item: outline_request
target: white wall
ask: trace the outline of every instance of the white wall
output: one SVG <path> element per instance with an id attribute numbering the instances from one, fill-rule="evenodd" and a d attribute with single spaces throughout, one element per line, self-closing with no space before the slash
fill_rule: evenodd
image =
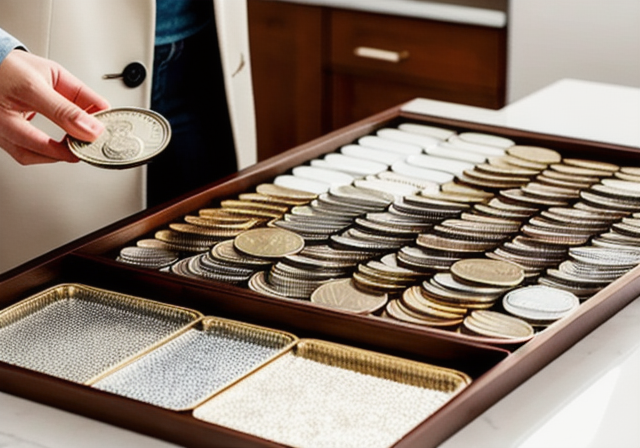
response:
<path id="1" fill-rule="evenodd" d="M 561 78 L 574 78 L 636 87 L 640 87 L 640 0 L 510 0 L 509 7 L 508 103 L 517 100 Z"/>

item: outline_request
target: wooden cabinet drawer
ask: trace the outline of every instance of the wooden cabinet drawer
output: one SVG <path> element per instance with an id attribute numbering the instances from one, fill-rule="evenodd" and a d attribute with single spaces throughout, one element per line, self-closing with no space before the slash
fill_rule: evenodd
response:
<path id="1" fill-rule="evenodd" d="M 428 20 L 389 16 L 335 9 L 331 11 L 330 26 L 330 61 L 333 72 L 338 73 L 388 79 L 396 83 L 410 83 L 418 86 L 427 85 L 443 90 L 466 90 L 473 94 L 481 94 L 487 97 L 484 105 L 490 101 L 489 107 L 497 107 L 495 97 L 501 102 L 500 90 L 504 90 L 506 49 L 506 28 L 494 28 Z M 357 56 L 356 51 L 383 50 L 392 58 L 397 57 L 396 61 Z"/>

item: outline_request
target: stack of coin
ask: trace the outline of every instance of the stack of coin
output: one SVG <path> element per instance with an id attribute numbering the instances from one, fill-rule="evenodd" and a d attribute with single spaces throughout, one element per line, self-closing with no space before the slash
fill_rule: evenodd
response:
<path id="1" fill-rule="evenodd" d="M 353 226 L 338 234 L 331 235 L 330 240 L 330 244 L 335 247 L 340 249 L 357 250 L 374 253 L 381 253 L 393 251 L 398 249 L 404 245 L 410 243 L 414 240 L 413 236 L 392 235 L 373 231 L 367 228 L 357 227 Z"/>
<path id="2" fill-rule="evenodd" d="M 368 213 L 362 216 L 355 218 L 353 225 L 360 230 L 383 235 L 407 238 L 411 241 L 420 233 L 428 231 L 433 227 L 433 223 L 424 220 L 419 217 L 404 215 L 386 211 L 380 212 Z"/>
<path id="3" fill-rule="evenodd" d="M 613 164 L 604 162 L 581 159 L 565 158 L 558 164 L 552 164 L 548 169 L 544 171 L 537 177 L 537 181 L 544 184 L 562 187 L 583 189 L 599 182 L 601 178 L 613 175 L 618 171 L 619 167 Z"/>
<path id="4" fill-rule="evenodd" d="M 229 239 L 216 244 L 211 250 L 205 253 L 185 258 L 172 267 L 172 272 L 176 274 L 194 278 L 199 278 L 224 282 L 234 284 L 242 283 L 248 280 L 256 271 L 269 268 L 272 264 L 272 260 L 247 255 L 241 253 L 234 248 L 234 239 Z"/>
<path id="5" fill-rule="evenodd" d="M 547 269 L 545 276 L 539 279 L 540 284 L 551 286 L 571 292 L 583 300 L 588 298 L 635 267 L 640 263 L 640 248 L 633 249 L 613 248 L 593 246 L 582 246 L 569 249 L 569 259 L 563 262 L 556 268 Z"/>
<path id="6" fill-rule="evenodd" d="M 568 159 L 562 162 L 550 165 L 551 172 L 562 173 L 566 170 L 567 178 L 562 186 L 545 183 L 539 178 L 520 188 L 518 194 L 512 191 L 501 191 L 500 196 L 515 203 L 519 200 L 522 205 L 539 208 L 539 212 L 531 216 L 521 229 L 521 234 L 514 240 L 507 242 L 487 255 L 491 258 L 511 261 L 521 265 L 526 271 L 531 282 L 546 269 L 554 269 L 563 259 L 562 252 L 568 248 L 584 245 L 594 236 L 607 231 L 613 222 L 623 217 L 640 204 L 632 199 L 634 186 L 625 184 L 626 191 L 616 182 L 628 182 L 609 178 L 616 165 L 578 159 Z M 598 183 L 586 187 L 582 184 L 569 185 L 569 174 L 575 170 L 576 175 L 586 176 Z M 552 272 L 559 275 L 557 270 Z"/>
<path id="7" fill-rule="evenodd" d="M 367 260 L 379 253 L 371 253 L 358 250 L 344 250 L 320 244 L 305 246 L 299 253 L 285 256 L 272 266 L 269 272 L 258 272 L 249 280 L 249 287 L 255 291 L 273 297 L 299 299 L 308 299 L 316 288 L 335 279 L 349 276 L 359 262 Z"/>
<path id="8" fill-rule="evenodd" d="M 429 188 L 435 191 L 438 189 L 438 185 L 434 183 L 422 183 L 419 185 L 412 183 L 409 178 L 405 178 L 389 171 L 386 171 L 374 176 L 368 176 L 363 179 L 358 179 L 354 181 L 354 186 L 382 192 L 393 195 L 395 200 L 400 199 L 405 196 L 418 193 L 425 184 Z M 389 175 L 394 175 L 396 178 L 388 178 Z"/>
<path id="9" fill-rule="evenodd" d="M 294 207 L 280 219 L 273 221 L 271 225 L 296 232 L 308 242 L 319 242 L 327 240 L 329 236 L 342 230 L 349 226 L 353 220 L 353 216 L 341 216 L 337 214 L 326 213 L 310 205 Z"/>
<path id="10" fill-rule="evenodd" d="M 402 295 L 402 298 L 390 300 L 385 307 L 383 316 L 397 321 L 419 325 L 448 329 L 454 329 L 463 321 L 466 310 L 430 302 L 425 299 L 419 286 L 414 286 L 405 290 Z"/>
<path id="11" fill-rule="evenodd" d="M 533 337 L 535 333 L 534 328 L 526 321 L 517 317 L 491 310 L 473 310 L 470 314 L 466 316 L 460 328 L 461 333 L 470 334 L 476 336 L 511 340 L 516 339 L 523 342 Z"/>
<path id="12" fill-rule="evenodd" d="M 640 167 L 621 167 L 614 173 L 614 177 L 619 178 L 617 179 L 627 180 L 635 182 L 640 182 Z"/>
<path id="13" fill-rule="evenodd" d="M 579 305 L 579 298 L 570 292 L 560 289 L 543 285 L 533 285 L 512 290 L 505 295 L 502 300 L 502 305 L 505 311 L 514 316 L 524 320 L 535 327 L 545 327 L 575 311 Z"/>
<path id="14" fill-rule="evenodd" d="M 167 228 L 156 231 L 153 238 L 139 240 L 135 245 L 145 248 L 161 248 L 179 252 L 183 254 L 204 253 L 211 249 L 215 244 L 234 237 L 247 230 L 264 225 L 267 221 L 281 217 L 291 207 L 304 205 L 318 196 L 314 194 L 266 183 L 257 186 L 255 192 L 239 194 L 238 199 L 222 200 L 219 208 L 205 208 L 198 210 L 198 215 L 185 215 L 182 222 L 174 222 L 169 224 Z"/>
<path id="15" fill-rule="evenodd" d="M 328 268 L 312 269 L 307 266 L 301 267 L 281 261 L 279 261 L 272 266 L 270 270 L 264 273 L 264 281 L 268 286 L 268 291 L 275 291 L 278 295 L 295 299 L 308 299 L 316 288 L 340 276 L 341 269 L 332 270 Z"/>
<path id="16" fill-rule="evenodd" d="M 225 231 L 221 232 L 213 231 L 209 234 L 195 232 L 191 227 L 187 231 L 175 230 L 171 229 L 163 229 L 159 230 L 154 233 L 154 238 L 150 240 L 145 239 L 138 241 L 136 245 L 140 247 L 159 247 L 154 243 L 159 242 L 159 246 L 171 250 L 188 253 L 198 253 L 207 251 L 218 242 L 230 237 L 239 231 Z"/>
<path id="17" fill-rule="evenodd" d="M 459 326 L 469 311 L 491 308 L 504 293 L 517 286 L 524 280 L 523 270 L 511 263 L 481 258 L 461 260 L 453 264 L 449 272 L 437 273 L 429 279 L 422 282 L 420 286 L 414 286 L 405 290 L 400 299 L 390 302 L 386 309 L 386 314 L 396 319 L 429 326 L 448 327 Z"/>
<path id="18" fill-rule="evenodd" d="M 619 222 L 613 223 L 608 231 L 600 234 L 592 239 L 592 244 L 598 246 L 602 247 L 619 248 L 640 249 L 640 213 L 634 213 L 630 216 L 623 217 Z"/>
<path id="19" fill-rule="evenodd" d="M 378 293 L 365 291 L 359 288 L 351 278 L 345 278 L 332 281 L 320 286 L 311 294 L 310 299 L 312 303 L 330 308 L 357 314 L 371 314 L 376 312 L 386 305 L 388 298 L 387 293 Z"/>
<path id="20" fill-rule="evenodd" d="M 432 223 L 433 227 L 420 233 L 414 241 L 415 247 L 409 245 L 401 247 L 397 253 L 397 258 L 402 266 L 421 272 L 445 271 L 457 260 L 477 254 L 495 246 L 506 237 L 498 233 L 517 231 L 519 224 L 500 219 L 485 219 L 472 213 L 471 206 L 486 202 L 493 196 L 483 191 L 468 187 L 461 187 L 454 184 L 445 184 L 438 192 L 423 191 L 418 195 L 406 196 L 402 202 L 395 202 L 389 209 L 391 213 L 404 215 L 413 219 L 419 219 L 427 223 Z"/>
<path id="21" fill-rule="evenodd" d="M 129 246 L 121 249 L 116 260 L 125 263 L 150 269 L 161 269 L 170 266 L 179 259 L 179 255 L 177 252 L 161 248 L 146 248 L 134 246 Z"/>
<path id="22" fill-rule="evenodd" d="M 487 163 L 478 164 L 471 170 L 464 171 L 462 175 L 458 176 L 457 181 L 464 184 L 496 192 L 500 190 L 512 190 L 525 185 L 547 167 L 549 163 L 560 161 L 560 155 L 555 151 L 545 148 L 515 145 L 513 145 L 504 149 L 502 154 L 492 156 L 487 159 Z"/>
<path id="23" fill-rule="evenodd" d="M 389 254 L 379 260 L 370 260 L 365 263 L 360 263 L 357 268 L 357 271 L 353 273 L 352 281 L 359 289 L 380 294 L 390 294 L 399 293 L 404 290 L 410 285 L 416 283 L 421 276 L 421 272 L 399 266 L 394 254 Z"/>
<path id="24" fill-rule="evenodd" d="M 602 179 L 600 183 L 592 185 L 589 189 L 582 190 L 580 194 L 581 204 L 584 208 L 595 209 L 603 209 L 622 214 L 629 214 L 640 211 L 640 182 L 617 179 Z"/>
<path id="25" fill-rule="evenodd" d="M 313 250 L 306 252 L 304 250 L 297 254 L 286 256 L 273 265 L 267 274 L 265 281 L 280 294 L 287 297 L 303 299 L 308 299 L 313 291 L 318 287 L 334 279 L 346 277 L 352 272 L 355 262 L 350 254 L 338 254 L 339 251 L 335 251 L 328 248 L 326 255 L 330 252 L 337 256 L 333 259 L 310 256 L 307 254 L 315 255 Z M 315 245 L 315 253 L 319 252 L 319 247 Z"/>
<path id="26" fill-rule="evenodd" d="M 385 192 L 351 185 L 332 187 L 327 193 L 323 193 L 316 199 L 306 206 L 295 207 L 281 219 L 273 221 L 272 226 L 283 228 L 293 231 L 304 237 L 306 241 L 321 242 L 326 241 L 334 234 L 347 228 L 356 217 L 372 212 L 380 212 L 385 210 L 390 203 L 394 200 L 394 196 Z"/>

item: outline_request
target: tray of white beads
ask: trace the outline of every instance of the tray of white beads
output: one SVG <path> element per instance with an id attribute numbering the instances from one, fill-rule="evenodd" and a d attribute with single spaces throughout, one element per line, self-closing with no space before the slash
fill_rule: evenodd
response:
<path id="1" fill-rule="evenodd" d="M 292 447 L 389 447 L 436 411 L 468 385 L 471 380 L 466 374 L 454 370 L 324 341 L 302 338 L 293 349 L 262 367 L 233 386 L 221 392 L 194 410 L 193 417 Z"/>
<path id="2" fill-rule="evenodd" d="M 288 333 L 225 319 L 207 316 L 197 325 L 162 345 L 136 359 L 114 372 L 110 372 L 93 384 L 93 387 L 172 410 L 182 411 L 191 409 L 217 392 L 232 384 L 260 366 L 292 347 L 298 339 L 293 335 Z"/>
<path id="3" fill-rule="evenodd" d="M 154 301 L 79 284 L 60 284 L 22 300 L 0 312 L 0 361 L 78 383 L 90 383 L 93 379 L 162 343 L 202 318 L 199 312 Z"/>

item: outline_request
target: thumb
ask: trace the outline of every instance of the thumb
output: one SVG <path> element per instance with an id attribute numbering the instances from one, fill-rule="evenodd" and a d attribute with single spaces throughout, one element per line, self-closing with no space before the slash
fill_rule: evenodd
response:
<path id="1" fill-rule="evenodd" d="M 71 136 L 84 141 L 93 141 L 98 138 L 105 128 L 102 122 L 56 92 L 51 90 L 50 95 L 49 106 L 52 110 L 47 117 L 50 119 Z"/>

